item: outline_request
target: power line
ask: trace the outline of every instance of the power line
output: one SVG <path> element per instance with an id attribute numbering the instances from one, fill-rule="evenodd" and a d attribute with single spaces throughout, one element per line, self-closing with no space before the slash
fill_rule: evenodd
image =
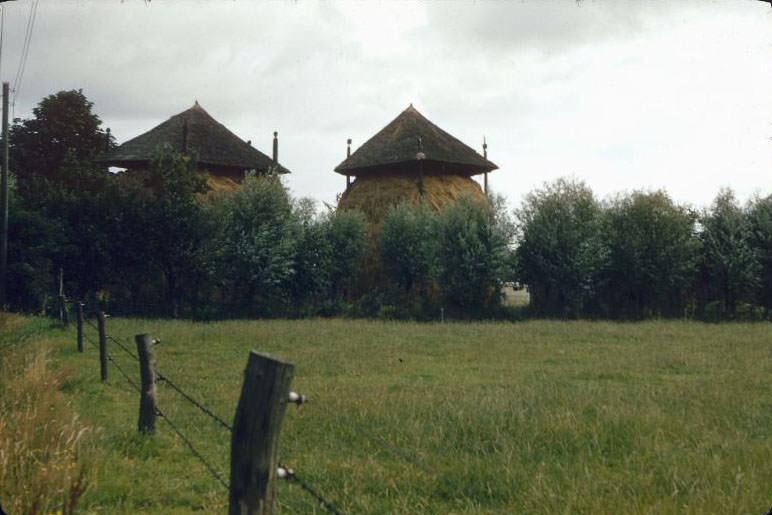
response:
<path id="1" fill-rule="evenodd" d="M 15 104 L 21 85 L 28 58 L 31 41 L 34 28 L 39 0 L 34 0 L 30 7 L 30 12 L 25 31 L 25 37 L 16 76 L 13 85 L 13 92 L 12 107 L 14 110 L 14 117 L 15 115 Z"/>
<path id="2" fill-rule="evenodd" d="M 2 54 L 4 35 L 4 6 L 0 6 L 0 78 L 2 75 Z"/>

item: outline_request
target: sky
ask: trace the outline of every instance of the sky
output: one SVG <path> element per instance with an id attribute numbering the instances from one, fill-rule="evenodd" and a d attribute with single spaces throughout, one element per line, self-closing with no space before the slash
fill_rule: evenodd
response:
<path id="1" fill-rule="evenodd" d="M 562 176 L 584 181 L 600 199 L 635 190 L 665 189 L 676 202 L 707 208 L 722 186 L 732 188 L 740 200 L 772 193 L 772 10 L 769 3 L 752 0 L 545 0 L 389 1 L 110 0 L 39 0 L 24 71 L 15 93 L 14 117 L 27 118 L 40 99 L 59 90 L 82 89 L 120 144 L 199 102 L 217 121 L 270 156 L 273 130 L 279 131 L 279 161 L 293 172 L 284 179 L 295 197 L 310 197 L 333 205 L 346 180 L 332 171 L 345 157 L 347 137 L 356 149 L 412 103 L 427 118 L 478 151 L 486 138 L 489 158 L 500 167 L 489 175 L 490 186 L 516 209 L 526 194 Z M 18 0 L 2 4 L 4 24 L 0 79 L 15 83 L 33 0 Z"/>

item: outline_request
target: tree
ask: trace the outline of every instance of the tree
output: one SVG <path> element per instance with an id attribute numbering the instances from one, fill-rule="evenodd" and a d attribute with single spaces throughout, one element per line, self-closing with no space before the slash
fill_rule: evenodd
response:
<path id="1" fill-rule="evenodd" d="M 174 152 L 168 147 L 159 151 L 151 163 L 150 170 L 140 174 L 143 190 L 134 203 L 126 208 L 135 207 L 122 216 L 133 217 L 133 221 L 126 220 L 131 227 L 142 227 L 142 234 L 135 234 L 135 246 L 125 251 L 144 256 L 159 269 L 165 278 L 166 298 L 171 314 L 177 316 L 185 279 L 192 282 L 204 275 L 204 244 L 211 236 L 211 228 L 199 195 L 207 190 L 205 176 L 199 172 L 194 157 Z M 127 185 L 133 178 L 126 177 Z"/>
<path id="2" fill-rule="evenodd" d="M 747 211 L 747 243 L 754 255 L 756 277 L 753 282 L 754 299 L 757 304 L 763 307 L 767 314 L 772 307 L 772 195 L 762 198 L 754 198 L 749 204 Z"/>
<path id="3" fill-rule="evenodd" d="M 423 204 L 416 206 L 405 202 L 389 209 L 383 219 L 380 226 L 379 253 L 385 272 L 390 279 L 407 293 L 411 293 L 415 289 L 419 291 L 419 295 L 424 294 L 437 274 L 437 259 L 436 214 Z"/>
<path id="4" fill-rule="evenodd" d="M 62 243 L 62 231 L 60 225 L 40 212 L 25 209 L 15 196 L 13 188 L 9 188 L 9 213 L 7 291 L 7 301 L 12 308 L 25 311 L 37 311 L 44 307 L 45 299 L 54 292 L 55 263 L 58 257 Z"/>
<path id="5" fill-rule="evenodd" d="M 318 217 L 306 199 L 302 199 L 295 207 L 295 218 L 299 224 L 299 236 L 297 242 L 295 261 L 295 273 L 291 281 L 291 288 L 295 302 L 309 301 L 316 310 L 321 309 L 329 312 L 329 308 L 348 295 L 348 290 L 357 273 L 368 246 L 365 220 L 361 213 L 336 211 Z"/>
<path id="6" fill-rule="evenodd" d="M 15 123 L 10 129 L 9 139 L 11 171 L 17 175 L 19 195 L 38 204 L 50 188 L 68 188 L 94 190 L 100 186 L 100 177 L 107 169 L 94 165 L 95 158 L 104 151 L 114 147 L 114 139 L 101 129 L 101 120 L 92 111 L 93 103 L 87 100 L 81 89 L 57 92 L 44 98 L 33 110 L 33 118 Z"/>
<path id="7" fill-rule="evenodd" d="M 500 306 L 502 285 L 513 278 L 510 247 L 515 229 L 503 210 L 503 199 L 488 199 L 481 201 L 463 197 L 445 208 L 437 216 L 438 278 L 445 302 L 467 316 L 478 315 Z"/>
<path id="8" fill-rule="evenodd" d="M 616 198 L 604 211 L 600 233 L 604 257 L 604 263 L 598 286 L 608 313 L 614 316 L 642 318 L 649 316 L 682 314 L 695 275 L 698 251 L 698 242 L 694 233 L 695 214 L 689 209 L 676 205 L 662 190 L 653 192 L 636 192 Z"/>
<path id="9" fill-rule="evenodd" d="M 223 200 L 222 211 L 216 243 L 218 250 L 215 276 L 227 280 L 234 291 L 232 299 L 248 309 L 254 306 L 264 312 L 275 311 L 288 292 L 288 284 L 295 272 L 295 255 L 298 238 L 298 226 L 295 222 L 289 196 L 278 178 L 273 176 L 263 177 L 251 173 L 246 176 L 241 188 L 228 194 Z"/>
<path id="10" fill-rule="evenodd" d="M 701 268 L 703 276 L 714 296 L 721 300 L 722 310 L 725 315 L 732 316 L 736 313 L 738 303 L 751 293 L 756 275 L 756 262 L 754 253 L 749 244 L 750 228 L 744 212 L 737 202 L 733 192 L 723 188 L 715 198 L 710 209 L 702 214 L 700 221 L 702 229 L 699 234 L 701 245 Z"/>
<path id="11" fill-rule="evenodd" d="M 562 178 L 528 194 L 521 209 L 515 212 L 518 220 L 519 244 L 517 250 L 519 277 L 522 282 L 528 285 L 533 309 L 536 313 L 544 315 L 577 316 L 587 311 L 594 298 L 595 282 L 603 257 L 598 241 L 598 227 L 600 208 L 591 190 L 584 183 Z"/>

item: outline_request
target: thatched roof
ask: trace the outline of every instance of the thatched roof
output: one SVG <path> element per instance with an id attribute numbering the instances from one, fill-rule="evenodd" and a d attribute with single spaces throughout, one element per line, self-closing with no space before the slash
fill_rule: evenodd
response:
<path id="1" fill-rule="evenodd" d="M 130 168 L 147 166 L 159 149 L 166 145 L 179 152 L 197 153 L 199 165 L 217 170 L 255 170 L 265 173 L 271 166 L 277 166 L 279 173 L 289 173 L 288 170 L 238 137 L 212 117 L 196 102 L 191 108 L 176 115 L 145 133 L 125 142 L 114 150 L 102 156 L 99 160 L 111 166 Z"/>
<path id="2" fill-rule="evenodd" d="M 334 169 L 340 174 L 357 176 L 401 172 L 417 170 L 417 154 L 422 151 L 424 155 L 423 165 L 425 173 L 451 174 L 469 176 L 487 172 L 499 167 L 456 138 L 439 128 L 417 111 L 412 104 L 389 124 L 367 141 Z"/>

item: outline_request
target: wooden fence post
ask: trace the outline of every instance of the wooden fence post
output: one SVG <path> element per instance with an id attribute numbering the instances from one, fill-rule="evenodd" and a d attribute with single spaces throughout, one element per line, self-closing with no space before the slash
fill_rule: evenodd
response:
<path id="1" fill-rule="evenodd" d="M 83 303 L 79 301 L 76 304 L 76 310 L 77 332 L 77 349 L 79 353 L 83 353 Z"/>
<path id="2" fill-rule="evenodd" d="M 105 320 L 106 316 L 104 312 L 100 311 L 97 316 L 99 339 L 100 376 L 103 382 L 107 380 L 107 358 L 106 343 Z"/>
<path id="3" fill-rule="evenodd" d="M 229 515 L 273 515 L 278 444 L 282 421 L 288 401 L 290 386 L 294 373 L 294 365 L 251 350 L 245 372 L 245 376 L 239 401 L 236 411 L 232 431 Z"/>
<path id="4" fill-rule="evenodd" d="M 67 326 L 69 322 L 66 304 L 66 299 L 64 294 L 63 273 L 63 268 L 60 267 L 59 272 L 59 287 L 58 296 L 59 318 L 63 326 Z"/>
<path id="5" fill-rule="evenodd" d="M 139 432 L 144 433 L 153 433 L 155 428 L 157 398 L 156 381 L 156 363 L 153 346 L 153 342 L 148 334 L 136 334 L 135 339 L 137 347 L 141 380 L 141 385 L 139 411 L 138 428 Z"/>

